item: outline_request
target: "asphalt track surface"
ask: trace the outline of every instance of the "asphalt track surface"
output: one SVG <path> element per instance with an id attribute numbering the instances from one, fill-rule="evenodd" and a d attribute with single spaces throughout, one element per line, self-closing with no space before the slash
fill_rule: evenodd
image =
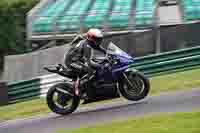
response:
<path id="1" fill-rule="evenodd" d="M 195 110 L 200 110 L 200 89 L 195 89 L 191 91 L 172 93 L 162 94 L 158 96 L 151 96 L 139 102 L 135 102 L 123 101 L 106 104 L 100 104 L 93 106 L 89 107 L 81 108 L 72 114 L 67 116 L 60 116 L 52 113 L 47 116 L 17 120 L 0 123 L 0 133 L 55 133 L 59 129 L 69 129 L 90 126 L 103 123 L 110 122 L 116 120 L 122 120 L 130 118 L 138 117 L 148 114 L 164 113 L 171 112 L 187 112 Z"/>

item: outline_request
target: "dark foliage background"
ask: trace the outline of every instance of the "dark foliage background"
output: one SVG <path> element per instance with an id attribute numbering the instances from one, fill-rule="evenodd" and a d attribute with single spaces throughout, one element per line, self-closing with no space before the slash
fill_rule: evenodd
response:
<path id="1" fill-rule="evenodd" d="M 37 3 L 40 0 L 0 0 L 0 51 L 3 52 L 4 55 L 13 54 L 20 54 L 29 51 L 29 49 L 27 45 L 26 44 L 26 20 L 26 16 L 27 12 L 31 10 Z"/>

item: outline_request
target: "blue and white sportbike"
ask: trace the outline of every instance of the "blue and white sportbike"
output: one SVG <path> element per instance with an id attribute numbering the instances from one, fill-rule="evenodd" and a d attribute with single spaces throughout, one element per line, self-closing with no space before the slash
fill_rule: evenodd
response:
<path id="1" fill-rule="evenodd" d="M 149 94 L 150 86 L 149 79 L 142 74 L 142 73 L 135 69 L 130 67 L 131 64 L 134 63 L 134 59 L 125 52 L 115 45 L 114 43 L 110 42 L 107 48 L 107 53 L 105 57 L 96 57 L 92 60 L 102 64 L 102 66 L 107 65 L 107 67 L 100 68 L 94 73 L 95 77 L 93 80 L 89 80 L 88 84 L 80 87 L 80 81 L 87 73 L 82 73 L 71 70 L 60 65 L 50 67 L 43 68 L 50 72 L 56 73 L 67 78 L 62 82 L 58 83 L 54 85 L 48 90 L 47 97 L 47 103 L 49 108 L 54 112 L 58 114 L 65 115 L 72 113 L 76 110 L 81 101 L 85 104 L 102 100 L 117 98 L 121 96 L 129 100 L 136 101 L 143 99 Z M 61 67 L 64 71 L 58 71 Z M 86 90 L 90 89 L 90 91 Z"/>

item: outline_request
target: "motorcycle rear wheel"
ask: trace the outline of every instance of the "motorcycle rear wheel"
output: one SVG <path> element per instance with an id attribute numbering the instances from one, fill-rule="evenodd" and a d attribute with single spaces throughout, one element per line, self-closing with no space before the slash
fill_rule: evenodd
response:
<path id="1" fill-rule="evenodd" d="M 148 95 L 150 88 L 150 84 L 149 79 L 145 77 L 142 73 L 138 72 L 137 73 L 127 72 L 129 73 L 124 73 L 124 76 L 119 85 L 119 89 L 122 96 L 129 100 L 134 101 L 138 101 L 143 99 Z"/>
<path id="2" fill-rule="evenodd" d="M 52 110 L 50 111 L 52 111 L 57 114 L 63 115 L 67 115 L 75 111 L 77 108 L 80 102 L 80 98 L 72 94 L 74 94 L 70 85 L 69 85 L 65 83 L 58 83 L 50 88 L 47 93 L 47 97 L 46 98 L 48 107 Z M 69 92 L 69 94 L 65 93 L 63 92 Z"/>

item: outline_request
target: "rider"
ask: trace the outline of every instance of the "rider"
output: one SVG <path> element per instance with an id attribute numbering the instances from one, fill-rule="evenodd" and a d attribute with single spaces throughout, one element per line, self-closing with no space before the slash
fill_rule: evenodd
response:
<path id="1" fill-rule="evenodd" d="M 102 47 L 101 46 L 103 39 L 103 33 L 98 29 L 91 29 L 87 32 L 85 40 L 83 37 L 78 37 L 82 39 L 79 43 L 73 43 L 77 41 L 76 40 L 71 43 L 72 45 L 71 47 L 65 56 L 64 62 L 66 66 L 66 67 L 74 69 L 79 71 L 88 73 L 85 79 L 87 79 L 87 80 L 83 80 L 80 82 L 81 86 L 88 82 L 88 79 L 89 80 L 93 79 L 95 70 L 99 67 L 101 67 L 101 65 L 93 61 L 92 60 L 92 56 L 93 50 L 95 50 L 99 51 L 104 54 L 106 54 L 106 50 Z"/>

